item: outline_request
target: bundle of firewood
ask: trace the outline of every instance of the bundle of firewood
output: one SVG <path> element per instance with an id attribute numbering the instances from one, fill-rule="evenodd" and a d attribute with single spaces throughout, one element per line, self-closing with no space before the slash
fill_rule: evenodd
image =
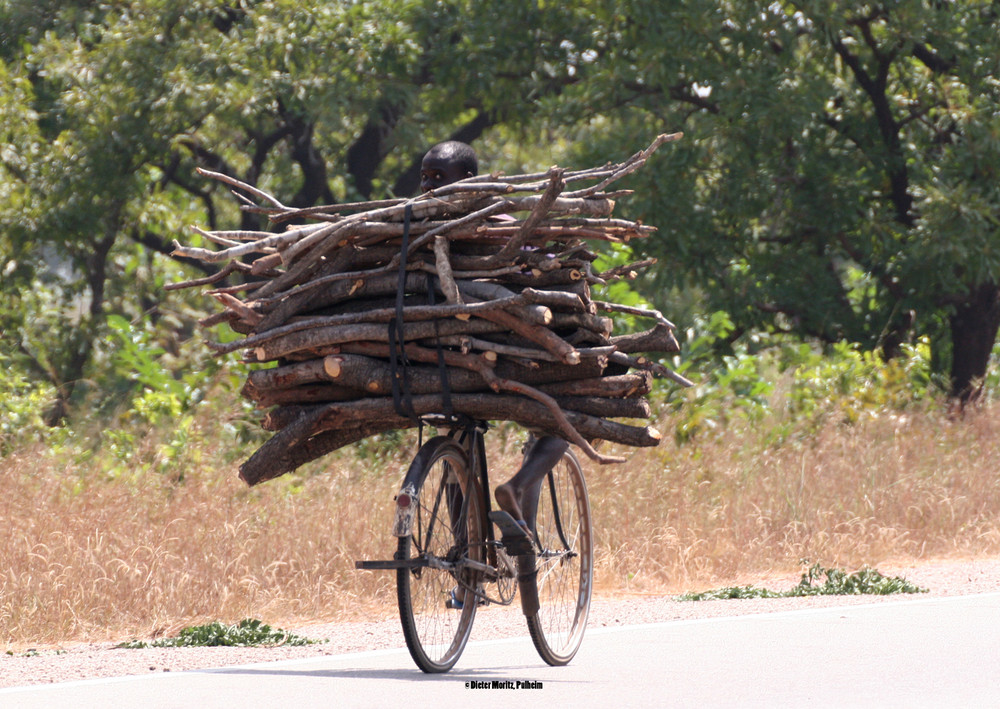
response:
<path id="1" fill-rule="evenodd" d="M 620 164 L 573 172 L 555 168 L 535 175 L 473 177 L 416 197 L 302 209 L 288 208 L 266 193 L 222 174 L 204 173 L 232 186 L 247 210 L 265 214 L 284 231 L 197 231 L 220 249 L 174 246 L 177 255 L 225 265 L 213 276 L 167 287 L 207 286 L 224 308 L 201 323 L 208 326 L 224 322 L 244 337 L 228 343 L 208 343 L 219 354 L 243 349 L 248 362 L 277 364 L 250 372 L 242 394 L 268 410 L 262 426 L 276 433 L 241 466 L 240 475 L 250 485 L 281 475 L 342 446 L 385 431 L 415 426 L 422 419 L 510 420 L 537 431 L 565 438 L 602 464 L 624 459 L 600 454 L 590 443 L 601 439 L 631 446 L 655 446 L 661 438 L 655 429 L 611 420 L 649 418 L 648 394 L 654 374 L 688 382 L 642 354 L 677 352 L 673 325 L 659 313 L 592 299 L 591 286 L 634 275 L 653 260 L 596 273 L 589 241 L 625 242 L 652 234 L 654 227 L 611 217 L 615 198 L 628 193 L 607 191 L 608 185 L 639 168 L 659 146 L 681 135 L 661 135 L 649 147 Z M 613 333 L 615 313 L 647 319 L 650 328 L 634 333 Z M 242 282 L 224 286 L 231 275 Z"/>

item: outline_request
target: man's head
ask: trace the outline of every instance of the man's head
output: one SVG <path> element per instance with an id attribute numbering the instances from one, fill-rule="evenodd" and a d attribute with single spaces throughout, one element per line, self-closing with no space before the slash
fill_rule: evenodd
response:
<path id="1" fill-rule="evenodd" d="M 421 163 L 420 180 L 420 190 L 424 192 L 474 176 L 478 173 L 478 166 L 476 154 L 473 148 L 465 143 L 457 141 L 446 141 L 433 146 L 425 155 Z"/>

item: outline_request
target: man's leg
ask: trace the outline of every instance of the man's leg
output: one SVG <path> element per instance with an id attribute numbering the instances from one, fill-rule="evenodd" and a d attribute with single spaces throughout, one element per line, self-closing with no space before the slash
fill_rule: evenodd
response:
<path id="1" fill-rule="evenodd" d="M 533 529 L 541 482 L 547 474 L 559 461 L 568 448 L 568 442 L 556 437 L 546 436 L 536 440 L 525 456 L 521 467 L 510 480 L 495 489 L 495 498 L 499 506 L 517 521 L 526 523 L 529 529 Z"/>

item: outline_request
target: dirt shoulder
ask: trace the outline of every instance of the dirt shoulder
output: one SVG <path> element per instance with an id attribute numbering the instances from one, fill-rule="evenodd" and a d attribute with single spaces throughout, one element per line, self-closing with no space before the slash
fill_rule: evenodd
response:
<path id="1" fill-rule="evenodd" d="M 241 648 L 156 648 L 137 650 L 116 649 L 110 644 L 78 645 L 0 656 L 0 688 L 99 678 L 197 669 L 403 647 L 403 638 L 396 618 L 376 622 L 327 624 L 285 628 L 296 633 L 326 642 L 302 647 Z M 824 596 L 797 598 L 680 602 L 669 596 L 622 594 L 614 596 L 605 593 L 594 596 L 588 627 L 592 628 L 699 619 L 825 607 L 898 601 L 911 596 Z M 929 591 L 916 597 L 937 597 L 1000 592 L 1000 558 L 962 561 L 942 561 L 899 566 L 883 565 L 878 570 L 888 576 L 901 576 Z M 472 641 L 528 634 L 518 608 L 486 607 L 480 611 L 473 630 Z M 783 591 L 797 584 L 798 576 L 776 575 L 762 578 L 740 579 L 727 585 L 750 585 Z"/>

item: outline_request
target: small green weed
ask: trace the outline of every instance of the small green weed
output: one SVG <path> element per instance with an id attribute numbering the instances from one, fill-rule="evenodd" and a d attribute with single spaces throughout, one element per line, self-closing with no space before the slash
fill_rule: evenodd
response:
<path id="1" fill-rule="evenodd" d="M 258 619 L 245 619 L 234 625 L 228 625 L 218 622 L 182 629 L 177 637 L 157 640 L 150 642 L 135 640 L 119 644 L 117 648 L 138 649 L 157 647 L 231 646 L 236 647 L 261 646 L 300 646 L 322 642 L 272 628 Z"/>
<path id="2" fill-rule="evenodd" d="M 13 657 L 14 656 L 26 658 L 40 657 L 44 655 L 48 655 L 57 656 L 65 654 L 68 651 L 59 649 L 46 651 L 41 651 L 31 648 L 20 653 L 16 653 L 11 650 L 6 650 L 6 655 Z"/>
<path id="3" fill-rule="evenodd" d="M 787 591 L 780 592 L 748 586 L 740 587 L 730 587 L 697 593 L 689 593 L 678 596 L 676 600 L 687 601 L 764 598 L 779 598 L 824 595 L 886 595 L 902 593 L 925 593 L 929 590 L 917 586 L 900 577 L 887 577 L 876 570 L 866 567 L 850 574 L 840 569 L 827 569 L 818 564 L 814 564 L 802 576 L 799 584 Z M 826 577 L 824 582 L 819 583 L 821 576 Z"/>

